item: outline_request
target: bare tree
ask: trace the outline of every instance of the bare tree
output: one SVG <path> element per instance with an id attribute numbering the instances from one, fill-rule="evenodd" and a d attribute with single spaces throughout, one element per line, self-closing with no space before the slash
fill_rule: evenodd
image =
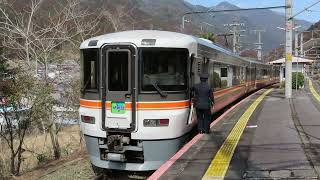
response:
<path id="1" fill-rule="evenodd" d="M 28 65 L 30 65 L 30 57 L 33 52 L 30 47 L 30 43 L 32 42 L 31 38 L 33 34 L 33 24 L 34 16 L 36 12 L 39 8 L 39 6 L 42 0 L 31 0 L 31 4 L 29 9 L 24 12 L 15 11 L 13 5 L 6 2 L 0 2 L 1 4 L 0 8 L 0 12 L 2 16 L 0 22 L 0 34 L 3 38 L 3 42 L 2 45 L 8 49 L 12 49 L 16 51 L 16 56 L 20 59 L 26 60 Z M 14 18 L 10 17 L 14 15 Z"/>
<path id="2" fill-rule="evenodd" d="M 130 7 L 130 3 L 131 2 L 127 1 L 124 3 L 117 3 L 113 9 L 104 9 L 103 14 L 105 18 L 109 21 L 114 31 L 115 32 L 127 29 L 126 21 L 130 21 L 133 22 L 135 21 L 133 17 L 134 17 L 134 13 L 133 13 L 136 8 L 137 7 Z M 111 3 L 108 1 L 106 1 L 104 6 L 109 7 L 109 6 L 107 5 Z"/>
<path id="3" fill-rule="evenodd" d="M 80 6 L 80 0 L 68 0 L 56 2 L 50 5 L 50 14 L 44 9 L 47 8 L 44 0 L 31 0 L 28 8 L 24 11 L 16 10 L 13 4 L 3 2 L 0 7 L 0 35 L 3 39 L 2 45 L 6 52 L 2 56 L 5 60 L 16 62 L 26 62 L 23 69 L 29 72 L 34 68 L 32 64 L 42 63 L 45 68 L 44 77 L 42 80 L 45 86 L 50 87 L 54 84 L 54 80 L 48 78 L 48 68 L 50 63 L 58 63 L 64 60 L 65 51 L 70 50 L 77 49 L 82 41 L 97 32 L 97 27 L 102 16 L 90 13 L 85 9 Z M 55 101 L 50 101 L 51 105 L 46 107 L 46 116 L 40 117 L 39 118 L 50 134 L 53 148 L 54 156 L 57 160 L 61 156 L 58 138 L 58 133 L 60 129 L 56 127 L 54 106 L 60 105 Z M 46 89 L 50 95 L 52 100 L 53 89 Z"/>
<path id="4" fill-rule="evenodd" d="M 60 2 L 60 1 L 51 6 L 51 12 L 44 15 L 41 8 L 46 0 L 31 0 L 27 10 L 24 11 L 16 10 L 11 3 L 2 3 L 0 7 L 0 28 L 0 34 L 3 38 L 3 47 L 15 52 L 15 58 L 25 61 L 26 60 L 29 66 L 31 61 L 38 61 L 46 66 L 51 62 L 55 62 L 62 59 L 57 54 L 62 48 L 71 44 L 78 49 L 80 43 L 97 32 L 97 27 L 101 19 L 102 15 L 90 13 L 87 9 L 83 9 L 80 5 L 80 0 L 67 0 Z M 8 57 L 4 55 L 3 57 Z"/>

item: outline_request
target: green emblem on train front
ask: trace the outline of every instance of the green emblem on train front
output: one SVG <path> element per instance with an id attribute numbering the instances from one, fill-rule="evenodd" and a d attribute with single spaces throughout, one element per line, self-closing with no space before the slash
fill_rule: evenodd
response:
<path id="1" fill-rule="evenodd" d="M 111 105 L 111 113 L 120 114 L 124 114 L 126 112 L 125 107 L 125 103 L 123 102 L 112 102 Z"/>

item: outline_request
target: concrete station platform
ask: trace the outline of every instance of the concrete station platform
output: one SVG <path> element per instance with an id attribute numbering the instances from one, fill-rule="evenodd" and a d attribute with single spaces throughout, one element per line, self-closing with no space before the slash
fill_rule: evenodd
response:
<path id="1" fill-rule="evenodd" d="M 284 98 L 284 90 L 275 87 L 263 89 L 246 98 L 230 109 L 213 122 L 210 135 L 204 135 L 198 134 L 175 155 L 155 172 L 149 179 L 161 179 L 165 180 L 176 179 L 285 179 L 319 179 L 320 168 L 320 87 L 318 83 L 307 80 L 305 88 L 298 91 L 293 90 L 293 100 L 288 100 Z"/>

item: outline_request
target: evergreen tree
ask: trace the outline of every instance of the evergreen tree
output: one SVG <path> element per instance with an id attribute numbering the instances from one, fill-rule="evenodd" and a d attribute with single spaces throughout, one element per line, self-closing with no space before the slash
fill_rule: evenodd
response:
<path id="1" fill-rule="evenodd" d="M 216 38 L 215 34 L 211 32 L 209 32 L 205 33 L 200 34 L 200 36 L 198 37 L 202 38 L 207 39 L 213 42 L 214 44 L 216 42 Z"/>

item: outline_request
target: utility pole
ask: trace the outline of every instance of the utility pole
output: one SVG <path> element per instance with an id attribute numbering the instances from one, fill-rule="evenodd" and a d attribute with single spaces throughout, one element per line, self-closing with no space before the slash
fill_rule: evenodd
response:
<path id="1" fill-rule="evenodd" d="M 291 44 L 291 48 L 289 50 L 287 45 L 286 50 L 286 69 L 287 69 L 287 64 L 289 69 L 288 70 L 292 70 L 292 63 L 288 57 L 290 57 L 290 53 L 292 58 L 292 22 L 293 18 L 297 16 L 305 11 L 309 10 L 312 7 L 319 3 L 320 3 L 320 0 L 318 0 L 314 3 L 300 11 L 294 15 L 292 15 L 292 0 L 286 0 L 286 21 L 287 19 L 286 26 L 287 24 L 286 29 L 287 29 L 286 34 L 286 44 L 290 46 Z M 291 77 L 292 76 L 288 77 L 290 82 L 289 86 L 287 88 L 287 82 L 289 83 L 286 79 L 286 96 L 287 98 L 291 98 L 291 96 L 292 90 L 290 86 L 292 81 Z M 312 70 L 312 74 L 311 74 L 313 77 L 313 67 Z M 312 40 L 313 38 L 313 31 L 312 33 Z M 286 70 L 286 75 L 287 75 L 287 71 Z M 291 71 L 290 74 L 291 75 L 292 75 Z M 290 39 L 290 44 L 289 42 Z M 288 48 L 288 52 L 287 50 Z M 287 77 L 286 78 L 287 80 Z"/>
<path id="2" fill-rule="evenodd" d="M 297 30 L 295 30 L 295 58 L 297 59 L 296 66 L 296 75 L 295 79 L 296 83 L 295 81 L 296 88 L 295 86 L 297 92 L 298 89 L 298 70 L 299 66 L 298 62 L 299 60 L 298 55 L 299 57 L 298 46 L 298 35 L 299 35 Z"/>
<path id="3" fill-rule="evenodd" d="M 292 97 L 292 30 L 293 26 L 292 11 L 292 0 L 286 0 L 286 12 L 285 10 L 286 18 L 286 57 L 285 70 L 286 68 L 285 77 L 285 95 L 287 99 L 291 99 Z"/>
<path id="4" fill-rule="evenodd" d="M 236 49 L 237 37 L 237 26 L 235 23 L 233 26 L 233 32 L 232 30 L 233 34 L 233 53 L 236 53 Z"/>
<path id="5" fill-rule="evenodd" d="M 216 36 L 223 36 L 225 41 L 225 46 L 229 48 L 228 38 L 226 37 L 233 36 L 233 34 L 231 33 L 226 33 L 224 34 L 219 34 Z"/>
<path id="6" fill-rule="evenodd" d="M 260 61 L 262 61 L 262 46 L 263 44 L 261 38 L 261 33 L 266 31 L 264 30 L 254 30 L 255 34 L 258 34 L 258 43 L 255 43 L 256 46 L 257 44 L 257 49 L 256 47 L 257 53 L 257 59 Z"/>
<path id="7" fill-rule="evenodd" d="M 298 29 L 302 27 L 299 25 L 296 26 L 291 29 L 294 30 L 295 34 L 295 40 L 294 38 L 295 44 L 295 53 L 294 51 L 295 55 L 293 56 L 298 57 L 299 55 L 299 50 L 298 45 L 299 37 L 298 39 L 299 33 Z"/>
<path id="8" fill-rule="evenodd" d="M 181 32 L 183 33 L 185 28 L 185 22 L 189 22 L 188 23 L 191 21 L 185 19 L 187 14 L 184 14 L 182 18 Z"/>
<path id="9" fill-rule="evenodd" d="M 185 27 L 185 16 L 187 15 L 183 15 L 182 18 L 181 32 L 183 32 L 183 31 Z"/>
<path id="10" fill-rule="evenodd" d="M 239 44 L 239 37 L 243 35 L 240 34 L 240 32 L 246 31 L 244 30 L 240 30 L 239 28 L 240 26 L 244 26 L 244 24 L 242 23 L 235 22 L 231 24 L 224 24 L 225 27 L 232 27 L 232 30 L 229 31 L 232 33 L 233 37 L 233 53 L 237 53 L 237 51 Z"/>
<path id="11" fill-rule="evenodd" d="M 298 44 L 298 34 L 299 36 L 297 29 L 295 32 L 295 41 L 294 39 L 295 45 L 295 57 L 298 57 L 299 56 L 299 52 L 297 51 L 299 51 Z"/>
<path id="12" fill-rule="evenodd" d="M 300 56 L 303 57 L 304 57 L 304 49 L 303 51 L 304 45 L 304 41 L 303 43 L 304 39 L 304 35 L 302 31 L 300 34 Z"/>

